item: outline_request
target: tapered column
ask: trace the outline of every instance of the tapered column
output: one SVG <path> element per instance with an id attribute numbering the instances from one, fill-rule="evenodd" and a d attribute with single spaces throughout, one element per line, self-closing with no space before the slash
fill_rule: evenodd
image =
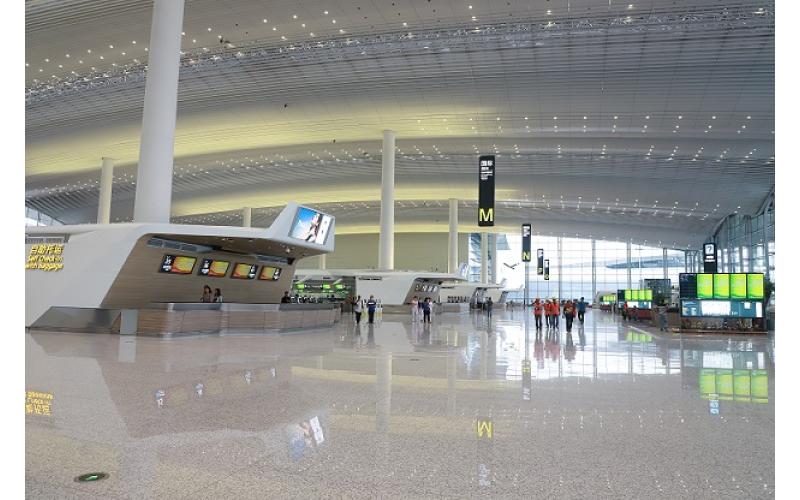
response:
<path id="1" fill-rule="evenodd" d="M 453 198 L 449 199 L 449 221 L 448 244 L 448 273 L 454 274 L 458 272 L 458 200 Z"/>
<path id="2" fill-rule="evenodd" d="M 139 161 L 137 173 L 134 221 L 166 223 L 170 222 L 175 128 L 182 26 L 183 20 L 184 0 L 154 0 L 146 78 Z"/>
<path id="3" fill-rule="evenodd" d="M 626 259 L 627 281 L 627 288 L 632 290 L 632 286 L 631 255 L 631 243 L 629 240 L 626 244 Z"/>
<path id="4" fill-rule="evenodd" d="M 668 269 L 668 252 L 667 248 L 663 248 L 663 279 L 665 280 L 669 278 Z"/>
<path id="5" fill-rule="evenodd" d="M 563 241 L 561 237 L 557 237 L 557 262 L 558 284 L 558 292 L 557 297 L 560 301 L 563 297 L 562 274 L 562 259 L 563 261 L 562 252 L 562 243 Z"/>
<path id="6" fill-rule="evenodd" d="M 392 270 L 394 266 L 394 210 L 395 188 L 395 131 L 385 130 L 383 134 L 382 157 L 382 179 L 379 248 L 379 259 L 378 268 L 384 270 Z"/>
<path id="7" fill-rule="evenodd" d="M 242 227 L 252 227 L 252 208 L 250 207 L 244 207 L 242 210 L 242 217 L 243 221 L 242 223 Z"/>
<path id="8" fill-rule="evenodd" d="M 591 243 L 591 252 L 592 258 L 591 262 L 592 282 L 592 295 L 588 302 L 593 303 L 596 297 L 597 293 L 597 279 L 596 256 L 596 240 L 592 238 Z"/>
<path id="9" fill-rule="evenodd" d="M 113 182 L 113 174 L 114 162 L 112 158 L 103 157 L 102 160 L 99 199 L 97 221 L 98 224 L 108 224 L 110 221 L 110 213 L 112 196 Z"/>
<path id="10" fill-rule="evenodd" d="M 488 283 L 488 233 L 481 233 L 481 242 L 480 283 Z"/>
<path id="11" fill-rule="evenodd" d="M 497 232 L 491 235 L 490 255 L 491 271 L 490 277 L 492 283 L 499 283 L 498 274 L 497 244 Z"/>

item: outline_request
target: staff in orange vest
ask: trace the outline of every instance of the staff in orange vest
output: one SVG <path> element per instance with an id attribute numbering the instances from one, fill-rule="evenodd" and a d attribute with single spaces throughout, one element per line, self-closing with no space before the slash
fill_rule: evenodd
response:
<path id="1" fill-rule="evenodd" d="M 553 301 L 553 318 L 554 328 L 558 329 L 559 328 L 559 324 L 560 306 L 558 300 L 554 298 Z"/>
<path id="2" fill-rule="evenodd" d="M 536 329 L 541 331 L 542 323 L 542 317 L 541 319 L 542 311 L 542 305 L 539 298 L 536 298 L 533 305 L 534 307 L 534 313 Z"/>

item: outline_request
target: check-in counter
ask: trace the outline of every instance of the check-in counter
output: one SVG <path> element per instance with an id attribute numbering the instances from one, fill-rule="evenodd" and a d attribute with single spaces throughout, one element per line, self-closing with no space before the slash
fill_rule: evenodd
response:
<path id="1" fill-rule="evenodd" d="M 341 318 L 341 310 L 337 304 L 256 304 L 234 303 L 157 303 L 138 311 L 138 325 L 137 332 L 142 335 L 170 336 L 197 333 L 272 333 L 310 328 L 329 327 Z"/>

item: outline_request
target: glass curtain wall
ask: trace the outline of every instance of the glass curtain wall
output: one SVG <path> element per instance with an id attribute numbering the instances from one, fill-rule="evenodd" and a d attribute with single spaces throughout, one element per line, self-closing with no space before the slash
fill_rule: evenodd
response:
<path id="1" fill-rule="evenodd" d="M 734 214 L 727 217 L 711 238 L 717 243 L 719 268 L 719 272 L 764 272 L 770 280 L 775 281 L 775 224 L 774 201 L 767 205 L 764 212 L 756 216 Z"/>

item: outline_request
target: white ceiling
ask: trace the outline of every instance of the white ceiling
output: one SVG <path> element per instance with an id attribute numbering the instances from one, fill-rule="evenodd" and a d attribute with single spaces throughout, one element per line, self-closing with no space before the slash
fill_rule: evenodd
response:
<path id="1" fill-rule="evenodd" d="M 498 154 L 497 188 L 499 224 L 510 227 L 530 219 L 543 231 L 662 242 L 680 247 L 697 244 L 726 213 L 755 211 L 774 185 L 774 3 L 766 2 L 653 1 L 649 2 L 570 1 L 281 1 L 277 2 L 192 0 L 186 2 L 176 144 L 173 210 L 176 220 L 190 222 L 216 216 L 220 223 L 236 223 L 234 212 L 242 206 L 275 207 L 290 200 L 331 209 L 341 231 L 375 231 L 380 190 L 381 130 L 397 131 L 397 217 L 399 230 L 444 230 L 449 196 L 463 200 L 462 228 L 476 230 L 469 206 L 475 199 L 477 154 Z M 100 157 L 112 156 L 118 164 L 112 216 L 121 221 L 131 217 L 151 2 L 58 0 L 27 2 L 26 133 L 26 204 L 67 222 L 91 222 L 96 212 Z"/>

